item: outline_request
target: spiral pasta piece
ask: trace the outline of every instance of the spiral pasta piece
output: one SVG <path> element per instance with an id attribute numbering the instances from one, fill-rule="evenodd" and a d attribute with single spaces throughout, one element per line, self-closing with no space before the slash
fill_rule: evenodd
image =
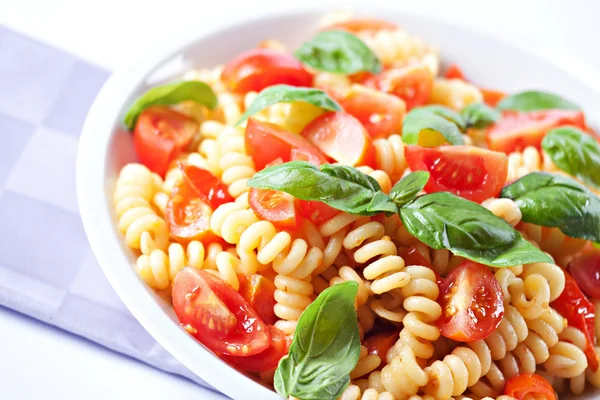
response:
<path id="1" fill-rule="evenodd" d="M 483 101 L 483 96 L 480 90 L 476 86 L 461 79 L 457 79 L 435 78 L 429 103 L 444 105 L 458 111 L 462 110 L 465 106 Z"/>
<path id="2" fill-rule="evenodd" d="M 559 336 L 561 340 L 566 341 L 578 347 L 580 350 L 585 351 L 587 340 L 585 334 L 580 330 L 573 327 L 566 327 Z M 585 390 L 586 380 L 586 370 L 580 374 L 569 379 L 568 380 L 568 388 L 571 393 L 576 394 L 581 394 Z M 587 376 L 594 376 L 588 373 Z M 567 383 L 564 381 L 563 385 Z"/>
<path id="3" fill-rule="evenodd" d="M 585 373 L 586 373 L 586 378 L 588 382 L 596 388 L 600 388 L 600 368 L 599 368 L 595 371 L 590 370 L 592 369 L 587 369 Z M 597 344 L 594 348 L 596 354 L 600 359 L 600 348 Z"/>
<path id="4" fill-rule="evenodd" d="M 388 194 L 392 187 L 392 183 L 391 179 L 387 173 L 381 170 L 375 170 L 368 166 L 360 166 L 356 168 L 361 172 L 365 174 L 370 176 L 376 180 L 380 186 L 382 191 Z"/>
<path id="5" fill-rule="evenodd" d="M 512 199 L 504 198 L 491 198 L 484 201 L 481 205 L 489 210 L 498 217 L 503 219 L 507 222 L 514 227 L 521 221 L 522 215 L 520 210 L 516 203 Z"/>
<path id="6" fill-rule="evenodd" d="M 574 255 L 575 255 L 585 247 L 587 243 L 585 240 L 568 237 L 557 228 L 544 227 L 527 223 L 521 223 L 519 228 L 529 240 L 533 240 L 544 251 L 553 256 L 558 264 L 565 267 Z"/>
<path id="7" fill-rule="evenodd" d="M 428 374 L 421 368 L 413 351 L 409 346 L 403 346 L 398 353 L 382 370 L 380 374 L 374 373 L 376 378 L 380 378 L 381 385 L 397 399 L 406 399 L 417 393 L 420 387 L 424 387 L 429 381 Z"/>
<path id="8" fill-rule="evenodd" d="M 378 355 L 374 354 L 369 354 L 368 350 L 365 346 L 361 346 L 359 360 L 355 368 L 350 374 L 350 379 L 356 379 L 366 375 L 377 369 L 381 362 L 381 360 Z"/>
<path id="9" fill-rule="evenodd" d="M 228 185 L 229 193 L 233 198 L 237 198 L 244 193 L 251 189 L 247 186 L 247 181 L 256 173 L 252 158 L 246 154 L 244 133 L 241 129 L 227 127 L 216 140 L 217 148 L 217 153 L 220 157 L 219 162 L 219 166 L 222 171 L 221 180 Z"/>
<path id="10" fill-rule="evenodd" d="M 530 274 L 524 280 L 516 276 L 514 272 L 510 269 L 500 269 L 494 274 L 500 285 L 503 292 L 505 304 L 509 303 L 516 307 L 525 319 L 534 319 L 539 317 L 542 313 L 548 309 L 551 296 L 551 290 L 550 285 L 544 276 L 537 274 Z"/>
<path id="11" fill-rule="evenodd" d="M 585 373 L 585 371 L 588 365 L 586 357 L 583 351 L 579 346 L 561 338 L 561 340 L 555 345 L 550 348 L 550 356 L 544 364 L 545 369 L 552 374 L 560 378 L 575 378 Z M 570 335 L 569 340 L 573 339 L 574 335 Z M 571 331 L 566 331 L 570 333 Z"/>
<path id="12" fill-rule="evenodd" d="M 376 390 L 372 388 L 368 388 L 363 391 L 358 385 L 352 383 L 342 394 L 338 400 L 395 400 L 395 397 L 391 393 L 387 392 L 380 393 Z"/>
<path id="13" fill-rule="evenodd" d="M 404 173 L 407 167 L 406 159 L 405 158 L 404 145 L 400 136 L 395 134 L 390 136 L 387 138 L 374 139 L 373 144 L 375 151 L 376 159 L 375 163 L 377 169 L 386 173 L 390 178 L 392 182 L 398 181 Z"/>
<path id="14" fill-rule="evenodd" d="M 520 178 L 532 172 L 540 171 L 555 172 L 557 169 L 552 162 L 549 156 L 531 145 L 521 151 L 514 152 L 508 155 L 508 172 L 507 181 L 509 182 Z"/>
<path id="15" fill-rule="evenodd" d="M 143 254 L 137 259 L 136 266 L 139 274 L 144 281 L 151 287 L 159 290 L 168 288 L 178 272 L 186 266 L 190 266 L 201 270 L 204 262 L 205 252 L 203 244 L 198 241 L 193 241 L 188 244 L 186 250 L 181 244 L 175 243 L 170 244 L 167 252 L 157 249 L 153 250 L 150 254 Z"/>
<path id="16" fill-rule="evenodd" d="M 496 330 L 484 340 L 490 350 L 491 354 L 492 360 L 499 360 L 505 357 L 507 353 L 512 351 L 516 348 L 518 344 L 525 340 L 529 333 L 526 321 L 517 309 L 508 303 L 505 307 L 502 321 Z"/>

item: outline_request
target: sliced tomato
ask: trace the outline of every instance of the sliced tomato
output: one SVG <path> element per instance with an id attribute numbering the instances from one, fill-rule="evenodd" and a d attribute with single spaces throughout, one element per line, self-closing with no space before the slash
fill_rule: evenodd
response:
<path id="1" fill-rule="evenodd" d="M 299 200 L 300 208 L 300 212 L 302 216 L 308 219 L 315 224 L 318 225 L 328 220 L 332 217 L 340 213 L 340 211 L 331 207 L 324 203 L 317 201 L 305 201 Z"/>
<path id="2" fill-rule="evenodd" d="M 570 125 L 585 129 L 585 120 L 583 112 L 579 111 L 563 110 L 543 110 L 527 112 L 507 111 L 502 113 L 502 118 L 490 127 L 488 128 L 486 136 L 487 143 L 490 149 L 504 152 L 508 154 L 515 151 L 520 151 L 529 146 L 540 148 L 542 140 L 548 131 L 559 126 Z"/>
<path id="3" fill-rule="evenodd" d="M 496 107 L 497 104 L 505 97 L 506 97 L 506 93 L 496 90 L 481 88 L 480 87 L 481 94 L 482 92 L 484 102 L 488 105 L 492 107 Z"/>
<path id="4" fill-rule="evenodd" d="M 441 286 L 443 281 L 441 277 L 438 272 L 434 269 L 429 260 L 426 259 L 417 248 L 417 247 L 413 245 L 400 251 L 398 255 L 403 259 L 406 265 L 416 265 L 425 266 L 429 268 L 434 272 L 438 286 Z"/>
<path id="5" fill-rule="evenodd" d="M 524 373 L 517 375 L 507 381 L 504 394 L 512 397 L 517 400 L 523 400 L 527 397 L 534 398 L 538 400 L 557 400 L 557 397 L 552 387 L 548 381 L 539 375 L 527 373 Z"/>
<path id="6" fill-rule="evenodd" d="M 272 325 L 268 325 L 271 341 L 269 347 L 261 353 L 249 356 L 223 356 L 224 359 L 234 366 L 244 371 L 253 372 L 265 372 L 274 370 L 277 366 L 281 358 L 285 356 L 288 352 L 291 341 L 281 330 Z"/>
<path id="7" fill-rule="evenodd" d="M 250 91 L 260 91 L 270 86 L 278 84 L 286 84 L 294 86 L 311 86 L 312 82 L 312 75 L 304 69 L 301 63 L 291 55 L 282 53 L 271 49 L 260 48 L 247 51 L 239 55 L 226 64 L 221 75 L 222 80 L 228 89 L 235 92 L 242 93 L 246 93 Z"/>
<path id="8" fill-rule="evenodd" d="M 326 155 L 341 163 L 353 166 L 363 163 L 368 157 L 371 144 L 371 139 L 364 126 L 353 116 L 345 112 L 330 112 L 322 115 L 314 120 L 304 128 L 302 135 L 318 148 Z"/>
<path id="9" fill-rule="evenodd" d="M 190 164 L 177 163 L 182 173 L 183 177 L 187 182 L 200 197 L 214 209 L 225 203 L 234 201 L 234 199 L 229 195 L 227 186 L 218 178 L 208 171 Z"/>
<path id="10" fill-rule="evenodd" d="M 213 210 L 210 205 L 206 203 L 205 197 L 200 196 L 196 191 L 189 183 L 187 179 L 182 179 L 173 189 L 166 206 L 165 213 L 165 217 L 172 237 L 181 242 L 186 243 L 192 240 L 200 240 L 205 243 L 218 239 L 210 229 L 210 220 Z"/>
<path id="11" fill-rule="evenodd" d="M 238 291 L 248 302 L 262 320 L 268 324 L 274 324 L 278 319 L 274 312 L 274 307 L 276 303 L 274 298 L 275 286 L 273 282 L 264 276 L 257 274 L 238 274 L 238 278 L 240 286 Z"/>
<path id="12" fill-rule="evenodd" d="M 430 99 L 433 87 L 434 77 L 433 73 L 427 66 L 419 64 L 410 64 L 399 68 L 394 68 L 386 70 L 366 80 L 365 85 L 399 97 L 405 101 L 407 110 L 426 104 Z"/>
<path id="13" fill-rule="evenodd" d="M 406 112 L 406 105 L 400 98 L 362 85 L 354 84 L 343 94 L 335 98 L 345 111 L 353 116 L 360 121 L 370 135 L 375 138 L 382 137 L 387 137 L 394 133 L 401 134 L 403 118 Z"/>
<path id="14" fill-rule="evenodd" d="M 579 256 L 573 259 L 569 264 L 568 269 L 582 291 L 589 297 L 600 300 L 600 251 L 596 250 L 589 254 Z"/>
<path id="15" fill-rule="evenodd" d="M 398 28 L 397 25 L 391 22 L 379 19 L 374 19 L 365 18 L 361 19 L 352 19 L 335 23 L 324 28 L 323 30 L 343 30 L 354 34 L 365 31 L 375 32 L 383 30 L 394 30 Z"/>
<path id="16" fill-rule="evenodd" d="M 502 287 L 487 266 L 467 260 L 450 273 L 450 274 L 443 282 L 438 300 L 443 310 L 442 315 L 437 322 L 442 335 L 453 340 L 464 342 L 469 342 L 484 339 L 491 335 L 501 322 L 504 312 Z"/>
<path id="17" fill-rule="evenodd" d="M 281 157 L 282 162 L 290 162 L 292 155 L 292 150 L 297 149 L 302 149 L 302 153 L 306 155 L 308 159 L 318 160 L 322 160 L 322 163 L 328 162 L 326 156 L 316 147 L 303 137 L 286 131 L 274 124 L 262 122 L 249 118 L 245 133 L 245 144 L 247 152 L 253 159 L 257 171 L 264 169 L 266 165 Z"/>
<path id="18" fill-rule="evenodd" d="M 455 64 L 451 64 L 446 71 L 445 75 L 443 76 L 447 79 L 460 79 L 466 81 L 465 75 L 464 74 L 460 68 Z"/>
<path id="19" fill-rule="evenodd" d="M 386 360 L 387 354 L 392 346 L 398 341 L 399 337 L 399 330 L 393 330 L 395 331 L 382 332 L 369 337 L 365 339 L 362 345 L 366 346 L 369 354 L 374 354 L 378 356 L 383 360 Z"/>
<path id="20" fill-rule="evenodd" d="M 290 155 L 291 161 L 305 161 L 317 166 L 327 162 L 323 155 L 314 153 L 313 151 L 305 148 L 293 148 Z"/>
<path id="21" fill-rule="evenodd" d="M 134 131 L 134 147 L 139 161 L 152 171 L 162 176 L 166 173 L 168 166 L 190 143 L 199 130 L 199 125 L 194 119 L 164 106 L 152 106 L 143 111 L 138 118 Z"/>
<path id="22" fill-rule="evenodd" d="M 271 338 L 268 328 L 244 298 L 228 284 L 219 278 L 207 272 L 190 267 L 186 267 L 177 274 L 173 282 L 172 295 L 174 310 L 182 326 L 199 341 L 213 351 L 219 354 L 238 356 L 251 356 L 265 351 L 271 345 Z"/>
<path id="23" fill-rule="evenodd" d="M 560 314 L 567 319 L 568 325 L 576 328 L 580 330 L 585 334 L 587 341 L 585 352 L 589 367 L 594 371 L 598 370 L 599 362 L 598 357 L 594 350 L 595 332 L 595 327 L 594 323 L 595 315 L 595 305 L 583 294 L 576 281 L 570 274 L 565 273 L 566 280 L 565 287 L 562 293 L 551 305 Z"/>
<path id="24" fill-rule="evenodd" d="M 422 170 L 430 172 L 430 177 L 424 189 L 428 193 L 447 191 L 472 201 L 480 203 L 489 198 L 496 196 L 501 190 L 506 180 L 508 172 L 508 159 L 505 154 L 470 146 L 443 146 L 435 148 L 426 148 L 414 145 L 405 146 L 405 154 L 408 165 L 412 171 Z"/>

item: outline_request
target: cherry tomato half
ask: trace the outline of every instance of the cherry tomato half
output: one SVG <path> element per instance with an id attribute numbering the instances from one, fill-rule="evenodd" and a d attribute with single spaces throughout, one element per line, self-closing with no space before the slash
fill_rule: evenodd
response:
<path id="1" fill-rule="evenodd" d="M 548 381 L 539 375 L 535 374 L 522 373 L 512 378 L 507 381 L 504 393 L 505 394 L 510 396 L 517 400 L 524 400 L 529 394 L 531 398 L 539 400 L 556 400 L 557 397 L 552 387 Z"/>
<path id="2" fill-rule="evenodd" d="M 177 274 L 173 282 L 172 295 L 174 310 L 182 326 L 199 341 L 213 351 L 219 354 L 239 356 L 250 356 L 263 352 L 270 346 L 271 340 L 268 328 L 242 296 L 223 280 L 205 271 L 187 267 Z"/>
<path id="3" fill-rule="evenodd" d="M 490 149 L 504 152 L 508 154 L 514 151 L 520 151 L 529 146 L 533 146 L 539 149 L 542 141 L 546 133 L 550 130 L 557 127 L 565 125 L 573 125 L 582 129 L 586 127 L 583 113 L 581 111 L 561 110 L 543 110 L 527 112 L 506 111 L 502 113 L 502 118 L 490 127 L 488 128 L 486 138 L 487 143 Z"/>
<path id="4" fill-rule="evenodd" d="M 335 23 L 324 28 L 323 30 L 343 30 L 354 34 L 365 31 L 375 32 L 383 30 L 393 30 L 397 29 L 397 25 L 391 22 L 379 19 L 373 19 L 366 18 L 362 19 L 352 19 Z"/>
<path id="5" fill-rule="evenodd" d="M 568 269 L 582 291 L 589 297 L 600 300 L 600 251 L 596 250 L 594 252 L 576 257 L 570 263 Z"/>
<path id="6" fill-rule="evenodd" d="M 503 296 L 501 286 L 487 266 L 467 260 L 449 274 L 442 284 L 438 301 L 442 308 L 442 315 L 437 322 L 442 335 L 456 341 L 469 342 L 484 339 L 491 335 L 501 322 L 504 313 Z"/>
<path id="7" fill-rule="evenodd" d="M 276 303 L 274 298 L 275 286 L 273 282 L 264 276 L 259 274 L 238 274 L 239 284 L 240 286 L 238 291 L 248 302 L 262 320 L 268 324 L 274 324 L 278 319 L 274 312 L 274 307 Z"/>
<path id="8" fill-rule="evenodd" d="M 188 146 L 199 129 L 198 123 L 192 118 L 164 106 L 154 106 L 146 109 L 139 116 L 134 129 L 134 147 L 139 161 L 157 174 L 164 176 L 170 163 Z"/>
<path id="9" fill-rule="evenodd" d="M 415 107 L 426 104 L 430 99 L 433 87 L 434 77 L 433 73 L 426 65 L 414 64 L 410 64 L 399 68 L 394 68 L 386 70 L 374 76 L 367 78 L 364 83 L 365 85 L 399 97 L 404 100 L 408 111 Z"/>
<path id="10" fill-rule="evenodd" d="M 464 74 L 460 68 L 455 64 L 451 64 L 446 71 L 445 75 L 443 76 L 447 79 L 460 79 L 466 81 L 465 75 Z"/>
<path id="11" fill-rule="evenodd" d="M 177 163 L 184 178 L 187 182 L 200 197 L 214 209 L 225 203 L 234 201 L 234 199 L 229 195 L 227 186 L 218 178 L 208 171 L 190 164 Z"/>
<path id="12" fill-rule="evenodd" d="M 301 63 L 291 55 L 282 53 L 275 50 L 261 48 L 247 51 L 239 55 L 225 65 L 222 73 L 221 78 L 224 83 L 230 90 L 240 93 L 246 93 L 250 91 L 260 91 L 270 86 L 278 84 L 286 84 L 294 86 L 311 86 L 312 82 L 312 75 L 304 69 Z"/>
<path id="13" fill-rule="evenodd" d="M 237 356 L 222 356 L 227 362 L 242 370 L 252 372 L 265 372 L 274 370 L 277 366 L 281 358 L 287 354 L 291 343 L 291 340 L 279 329 L 270 324 L 268 327 L 270 334 L 271 341 L 269 347 L 261 353 L 245 357 Z"/>
<path id="14" fill-rule="evenodd" d="M 480 203 L 489 198 L 496 196 L 501 190 L 506 180 L 508 172 L 508 159 L 505 154 L 470 146 L 442 146 L 435 148 L 426 148 L 414 145 L 405 146 L 405 154 L 408 165 L 414 171 L 430 171 L 430 177 L 424 189 L 427 193 L 447 191 L 470 200 Z"/>
<path id="15" fill-rule="evenodd" d="M 585 352 L 590 368 L 595 372 L 599 365 L 598 357 L 594 350 L 595 328 L 594 322 L 595 316 L 595 307 L 593 303 L 585 297 L 574 278 L 570 274 L 565 273 L 566 280 L 564 289 L 561 294 L 551 305 L 561 315 L 567 319 L 568 325 L 576 328 L 580 330 L 585 334 L 587 341 Z"/>

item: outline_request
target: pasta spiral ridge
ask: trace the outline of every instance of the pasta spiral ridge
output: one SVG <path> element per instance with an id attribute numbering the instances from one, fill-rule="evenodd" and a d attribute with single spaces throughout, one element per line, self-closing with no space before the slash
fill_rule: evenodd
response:
<path id="1" fill-rule="evenodd" d="M 239 128 L 226 127 L 222 134 L 216 139 L 217 149 L 217 153 L 219 156 L 219 166 L 222 171 L 221 180 L 229 187 L 229 193 L 233 198 L 237 198 L 244 193 L 251 189 L 246 185 L 248 181 L 256 172 L 252 158 L 246 153 L 244 132 Z"/>
<path id="2" fill-rule="evenodd" d="M 431 94 L 430 103 L 443 105 L 458 111 L 462 110 L 465 106 L 483 101 L 483 95 L 478 87 L 461 79 L 456 79 L 436 78 L 434 81 Z"/>
<path id="3" fill-rule="evenodd" d="M 376 168 L 386 173 L 390 178 L 392 182 L 398 181 L 403 175 L 408 166 L 405 158 L 404 145 L 400 135 L 394 134 L 386 138 L 380 138 L 373 141 L 373 146 L 375 150 L 376 161 L 375 162 Z"/>
<path id="4" fill-rule="evenodd" d="M 398 399 L 405 399 L 417 393 L 420 387 L 424 387 L 428 383 L 429 379 L 428 375 L 419 364 L 413 350 L 408 346 L 403 346 L 398 353 L 382 370 L 380 374 L 376 372 L 371 374 L 380 380 L 380 385 Z"/>
<path id="5" fill-rule="evenodd" d="M 560 341 L 550 348 L 550 356 L 544 364 L 544 368 L 553 375 L 560 378 L 576 378 L 576 386 L 579 384 L 586 369 L 588 365 L 586 357 L 582 348 L 585 348 L 586 340 L 582 332 L 572 327 L 567 327 L 561 333 L 559 337 Z"/>

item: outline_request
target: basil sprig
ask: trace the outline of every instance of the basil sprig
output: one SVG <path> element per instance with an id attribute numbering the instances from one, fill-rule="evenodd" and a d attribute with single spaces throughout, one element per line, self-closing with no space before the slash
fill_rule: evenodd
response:
<path id="1" fill-rule="evenodd" d="M 357 37 L 347 32 L 339 30 L 322 31 L 316 35 L 310 40 L 301 45 L 295 53 L 295 57 L 303 63 L 317 70 L 335 73 L 350 74 L 365 71 L 376 73 L 380 72 L 382 68 L 380 61 L 370 48 Z"/>
<path id="2" fill-rule="evenodd" d="M 327 288 L 308 306 L 299 319 L 288 355 L 281 359 L 274 377 L 274 387 L 278 394 L 286 399 L 291 396 L 304 400 L 336 400 L 350 383 L 350 373 L 358 363 L 360 352 L 360 343 L 357 316 L 354 306 L 355 299 L 358 289 L 358 283 L 349 281 Z"/>
<path id="3" fill-rule="evenodd" d="M 526 91 L 508 96 L 503 99 L 496 105 L 499 110 L 510 110 L 527 112 L 528 111 L 534 111 L 548 109 L 581 110 L 581 108 L 576 104 L 555 94 L 541 91 Z"/>
<path id="4" fill-rule="evenodd" d="M 520 208 L 523 221 L 549 227 L 558 227 L 566 236 L 600 242 L 600 199 L 588 189 L 571 178 L 544 172 L 533 172 L 521 178 L 512 184 L 504 188 L 501 193 L 501 197 L 513 199 Z"/>
<path id="5" fill-rule="evenodd" d="M 302 101 L 330 111 L 341 111 L 342 107 L 325 92 L 318 89 L 306 87 L 297 87 L 281 84 L 266 88 L 260 92 L 236 124 L 236 126 L 244 122 L 251 116 L 272 105 L 283 102 L 288 103 L 298 101 Z"/>
<path id="6" fill-rule="evenodd" d="M 430 176 L 429 172 L 423 171 L 416 171 L 409 174 L 394 185 L 389 194 L 390 199 L 399 207 L 402 207 L 414 199 L 424 188 Z"/>
<path id="7" fill-rule="evenodd" d="M 373 178 L 352 167 L 340 165 L 324 164 L 319 167 L 304 161 L 293 161 L 282 164 L 268 167 L 257 173 L 247 182 L 248 186 L 257 188 L 283 191 L 292 195 L 298 199 L 320 201 L 332 207 L 352 214 L 372 216 L 383 212 L 390 213 L 396 213 L 396 206 L 382 190 L 377 181 Z"/>
<path id="8" fill-rule="evenodd" d="M 403 142 L 406 144 L 417 144 L 426 147 L 435 147 L 446 142 L 455 145 L 463 145 L 464 141 L 461 131 L 458 127 L 464 127 L 462 117 L 454 111 L 441 106 L 429 106 L 427 107 L 415 108 L 408 113 L 403 120 L 402 135 Z"/>
<path id="9" fill-rule="evenodd" d="M 190 100 L 214 110 L 217 105 L 217 98 L 210 86 L 203 82 L 199 81 L 179 81 L 151 88 L 138 98 L 130 107 L 124 118 L 124 123 L 129 130 L 133 130 L 138 117 L 146 108 L 156 105 L 173 105 L 185 101 Z"/>
<path id="10" fill-rule="evenodd" d="M 549 156 L 555 165 L 569 174 L 578 178 L 586 184 L 598 189 L 600 189 L 600 146 L 596 140 L 578 128 L 566 126 L 554 129 L 548 132 L 542 142 L 542 147 Z"/>
<path id="11" fill-rule="evenodd" d="M 470 128 L 483 129 L 499 120 L 502 116 L 499 111 L 483 103 L 473 103 L 462 109 L 460 113 L 464 120 L 465 128 Z"/>

